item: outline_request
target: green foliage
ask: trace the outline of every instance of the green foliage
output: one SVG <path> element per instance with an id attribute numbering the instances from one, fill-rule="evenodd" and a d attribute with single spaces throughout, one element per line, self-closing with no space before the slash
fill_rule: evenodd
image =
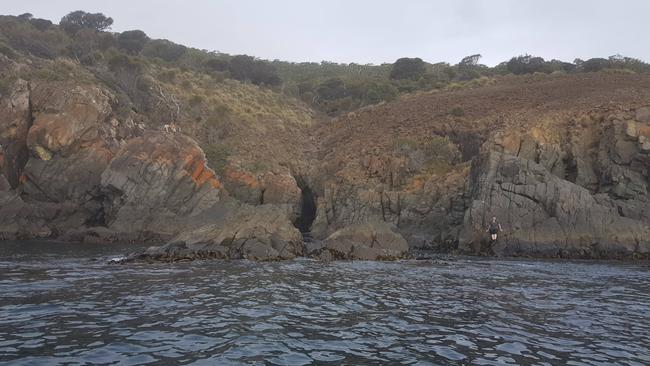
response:
<path id="1" fill-rule="evenodd" d="M 167 70 L 160 73 L 158 77 L 161 81 L 169 83 L 171 83 L 175 82 L 177 74 L 177 70 L 173 69 L 171 70 Z"/>
<path id="2" fill-rule="evenodd" d="M 199 106 L 204 102 L 204 98 L 202 96 L 198 95 L 193 95 L 189 100 L 188 102 L 191 107 L 195 107 Z"/>
<path id="3" fill-rule="evenodd" d="M 89 13 L 80 10 L 74 11 L 64 16 L 59 23 L 59 26 L 65 31 L 70 34 L 74 34 L 83 29 L 90 29 L 96 31 L 104 31 L 111 28 L 110 27 L 113 23 L 113 19 L 101 13 Z"/>
<path id="4" fill-rule="evenodd" d="M 104 32 L 112 23 L 112 19 L 100 13 L 93 14 L 82 11 L 76 11 L 64 16 L 59 26 L 47 20 L 35 18 L 28 13 L 17 16 L 0 16 L 0 53 L 15 60 L 23 56 L 50 59 L 66 56 L 78 61 L 113 87 L 126 92 L 138 109 L 153 110 L 158 102 L 151 94 L 150 87 L 156 78 L 170 88 L 202 96 L 204 101 L 196 113 L 203 113 L 205 105 L 213 102 L 201 84 L 224 87 L 234 79 L 246 84 L 269 87 L 309 104 L 312 108 L 332 115 L 348 112 L 362 106 L 394 100 L 399 94 L 437 89 L 450 89 L 485 86 L 493 82 L 496 75 L 517 74 L 586 72 L 604 70 L 620 73 L 633 72 L 637 73 L 650 72 L 650 65 L 640 60 L 619 55 L 582 61 L 566 62 L 527 55 L 515 57 L 494 67 L 479 64 L 481 54 L 466 56 L 455 65 L 444 63 L 428 63 L 419 58 L 400 58 L 393 64 L 342 64 L 324 61 L 298 63 L 262 60 L 246 55 L 232 55 L 186 47 L 166 40 L 150 40 L 143 31 L 134 30 L 116 34 Z M 282 110 L 255 110 L 259 106 L 268 104 L 248 100 L 245 95 L 224 97 L 233 115 L 250 121 L 263 116 L 282 116 Z M 198 75 L 192 82 L 178 77 L 180 73 Z M 245 100 L 252 103 L 245 107 L 237 100 Z M 452 110 L 450 115 L 461 116 L 461 112 Z M 44 74 L 37 77 L 53 77 Z"/>
<path id="5" fill-rule="evenodd" d="M 426 65 L 422 59 L 418 58 L 399 58 L 393 65 L 392 69 L 390 73 L 390 78 L 399 80 L 406 79 L 417 80 L 424 76 L 426 72 Z"/>
<path id="6" fill-rule="evenodd" d="M 447 136 L 441 137 L 443 136 L 433 135 L 429 141 L 425 143 L 424 148 L 425 155 L 431 158 L 443 161 L 447 163 L 452 164 L 457 163 L 461 155 L 457 145 L 452 142 Z"/>
<path id="7" fill-rule="evenodd" d="M 375 104 L 384 101 L 391 101 L 395 99 L 399 94 L 399 90 L 393 84 L 383 81 L 385 82 L 372 82 L 368 87 L 365 97 L 365 101 L 369 104 Z"/>
<path id="8" fill-rule="evenodd" d="M 135 99 L 135 95 L 138 94 L 138 90 L 143 88 L 139 87 L 143 84 L 139 83 L 144 72 L 144 65 L 139 60 L 121 53 L 115 53 L 107 60 L 108 68 L 112 73 L 117 84 L 130 96 Z"/>
<path id="9" fill-rule="evenodd" d="M 166 40 L 162 40 L 158 39 L 149 41 L 144 47 L 141 53 L 145 56 L 153 58 L 158 58 L 167 62 L 174 62 L 180 59 L 186 51 L 188 49 L 186 47 Z"/>
<path id="10" fill-rule="evenodd" d="M 465 115 L 465 112 L 463 108 L 459 106 L 455 106 L 457 107 L 452 108 L 449 113 L 450 114 L 453 116 L 457 117 L 461 117 Z"/>
<path id="11" fill-rule="evenodd" d="M 223 174 L 225 168 L 228 164 L 228 158 L 232 155 L 232 151 L 229 147 L 224 144 L 209 144 L 203 147 L 203 148 L 208 164 L 213 170 L 219 174 Z"/>
<path id="12" fill-rule="evenodd" d="M 117 41 L 119 48 L 125 50 L 128 54 L 136 55 L 140 53 L 149 39 L 147 35 L 143 31 L 139 30 L 132 30 L 123 32 L 117 36 Z"/>
<path id="13" fill-rule="evenodd" d="M 270 63 L 258 60 L 253 57 L 245 55 L 238 55 L 230 59 L 228 69 L 233 78 L 242 81 L 248 81 L 257 85 L 265 85 L 272 86 L 281 84 L 282 80 L 278 76 L 274 66 Z"/>
<path id="14" fill-rule="evenodd" d="M 316 88 L 316 92 L 319 98 L 323 100 L 329 101 L 343 98 L 348 97 L 349 93 L 345 84 L 342 79 L 336 78 L 332 78 L 327 80 L 322 83 Z"/>
<path id="15" fill-rule="evenodd" d="M 205 69 L 209 71 L 217 71 L 221 72 L 226 71 L 229 69 L 229 62 L 223 59 L 216 58 L 212 58 L 208 60 L 204 63 L 204 65 Z"/>
<path id="16" fill-rule="evenodd" d="M 8 94 L 10 90 L 11 85 L 11 81 L 7 78 L 0 78 L 0 96 L 4 96 Z"/>
<path id="17" fill-rule="evenodd" d="M 11 59 L 16 59 L 17 55 L 15 51 L 12 48 L 1 42 L 0 43 L 0 54 L 2 54 L 6 56 Z"/>
<path id="18" fill-rule="evenodd" d="M 608 68 L 610 64 L 609 60 L 602 58 L 593 58 L 584 62 L 581 66 L 583 71 L 588 72 L 592 72 L 599 71 L 603 69 Z"/>

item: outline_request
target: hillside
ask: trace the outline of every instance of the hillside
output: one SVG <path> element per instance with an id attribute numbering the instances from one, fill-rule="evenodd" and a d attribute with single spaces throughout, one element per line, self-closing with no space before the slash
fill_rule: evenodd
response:
<path id="1" fill-rule="evenodd" d="M 644 72 L 646 65 L 634 59 L 611 59 L 596 69 L 593 61 L 576 64 L 518 58 L 493 69 L 477 64 L 478 54 L 454 66 L 404 59 L 391 65 L 294 64 L 204 52 L 133 33 L 114 34 L 96 29 L 70 29 L 27 16 L 0 18 L 0 168 L 0 237 L 4 239 L 45 239 L 102 243 L 125 242 L 171 243 L 161 251 L 145 255 L 164 261 L 196 257 L 282 259 L 307 254 L 325 259 L 340 258 L 384 259 L 404 257 L 405 248 L 483 254 L 594 258 L 647 257 L 650 252 L 650 75 Z M 484 231 L 490 217 L 496 215 L 506 229 L 497 243 L 487 243 Z M 315 236 L 317 243 L 304 244 L 299 231 Z M 241 64 L 251 73 L 239 74 Z"/>
<path id="2" fill-rule="evenodd" d="M 535 252 L 539 255 L 598 256 L 601 249 L 608 252 L 612 234 L 621 241 L 627 234 L 619 218 L 634 227 L 630 250 L 647 245 L 648 215 L 648 193 L 650 133 L 646 106 L 650 104 L 650 76 L 603 72 L 590 74 L 508 77 L 501 78 L 491 85 L 472 89 L 415 94 L 395 102 L 358 111 L 316 127 L 315 134 L 323 143 L 319 160 L 325 163 L 317 170 L 328 173 L 315 181 L 324 196 L 319 198 L 319 213 L 315 226 L 323 237 L 336 228 L 374 216 L 396 224 L 412 245 L 448 249 L 482 250 L 480 241 L 470 238 L 471 227 L 485 227 L 490 216 L 497 215 L 508 229 L 499 251 L 510 254 Z M 587 222 L 576 222 L 574 217 L 553 227 L 545 227 L 551 218 L 564 219 L 563 215 L 576 215 L 578 210 Z M 506 155 L 527 167 L 500 173 Z M 598 201 L 574 202 L 575 197 L 563 197 L 563 190 L 573 190 Z M 581 205 L 602 205 L 613 211 L 598 218 L 586 208 Z M 518 202 L 509 192 L 534 190 L 521 195 Z M 560 188 L 551 193 L 550 180 Z M 494 186 L 480 179 L 497 179 Z M 498 159 L 489 166 L 484 159 Z M 496 173 L 512 175 L 495 178 Z M 586 249 L 578 243 L 589 243 Z"/>

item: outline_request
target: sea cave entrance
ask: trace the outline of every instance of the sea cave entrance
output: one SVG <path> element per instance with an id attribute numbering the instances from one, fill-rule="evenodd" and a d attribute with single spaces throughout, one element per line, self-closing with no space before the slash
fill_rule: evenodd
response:
<path id="1" fill-rule="evenodd" d="M 294 224 L 303 234 L 310 233 L 312 224 L 316 217 L 316 202 L 315 195 L 311 188 L 305 183 L 303 179 L 297 179 L 298 186 L 301 190 L 301 204 L 300 213 Z"/>

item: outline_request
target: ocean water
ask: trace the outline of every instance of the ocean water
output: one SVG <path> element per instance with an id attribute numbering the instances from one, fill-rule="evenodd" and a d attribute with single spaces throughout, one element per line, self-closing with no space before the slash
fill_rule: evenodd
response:
<path id="1" fill-rule="evenodd" d="M 306 259 L 271 263 L 203 261 L 168 264 L 109 264 L 108 259 L 124 255 L 130 247 L 23 242 L 0 242 L 0 364 L 18 365 L 163 364 L 212 365 L 440 365 L 470 364 L 485 365 L 536 365 L 650 365 L 650 267 L 646 264 L 598 262 L 567 262 L 458 258 L 435 260 L 387 262 L 319 262 Z"/>

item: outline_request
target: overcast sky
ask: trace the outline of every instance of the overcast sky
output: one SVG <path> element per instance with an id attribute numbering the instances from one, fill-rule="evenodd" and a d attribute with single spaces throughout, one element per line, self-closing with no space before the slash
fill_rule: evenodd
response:
<path id="1" fill-rule="evenodd" d="M 27 0 L 15 1 L 1 0 L 0 13 L 17 15 L 26 12 L 56 22 L 68 12 L 75 10 L 102 12 L 114 19 L 113 31 L 141 29 L 153 38 L 165 38 L 188 46 L 234 54 L 248 54 L 262 58 L 295 61 L 322 61 L 373 63 L 391 62 L 400 57 L 420 57 L 429 62 L 447 61 L 455 64 L 464 56 L 477 53 L 483 54 L 482 64 L 493 65 L 519 54 L 528 54 L 571 61 L 577 58 L 605 57 L 616 54 L 650 60 L 650 0 L 439 0 L 256 0 L 194 0 L 178 1 L 156 0 Z"/>

